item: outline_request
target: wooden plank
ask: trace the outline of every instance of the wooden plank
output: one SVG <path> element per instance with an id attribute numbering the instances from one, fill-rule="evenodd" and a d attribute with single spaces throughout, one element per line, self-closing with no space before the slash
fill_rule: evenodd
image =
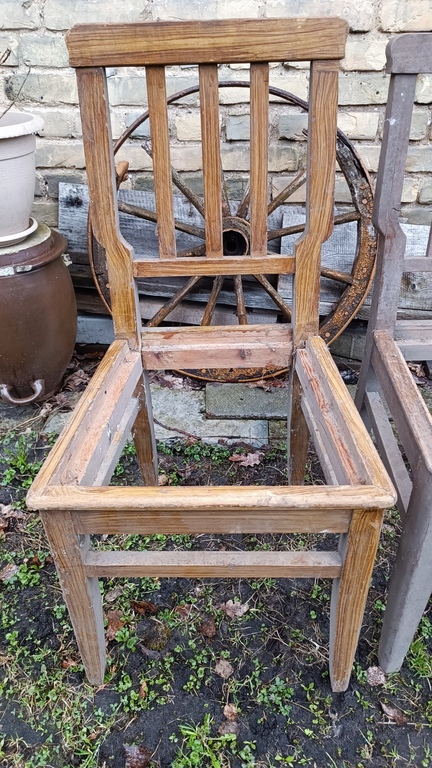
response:
<path id="1" fill-rule="evenodd" d="M 268 251 L 267 238 L 267 206 L 268 184 L 268 134 L 269 112 L 269 72 L 268 63 L 262 64 L 251 64 L 250 73 L 250 129 L 251 133 L 250 144 L 250 252 L 253 257 L 265 257 Z"/>
<path id="2" fill-rule="evenodd" d="M 424 73 L 432 73 L 432 39 L 429 32 L 421 33 L 415 32 L 396 36 L 389 42 L 386 49 L 387 61 L 387 72 L 396 73 L 413 74 Z"/>
<path id="3" fill-rule="evenodd" d="M 144 368 L 148 370 L 156 370 L 176 368 L 188 369 L 208 367 L 237 367 L 241 368 L 278 366 L 290 367 L 292 357 L 292 332 L 288 325 L 274 325 L 265 326 L 212 326 L 193 328 L 149 328 L 142 333 L 142 356 Z"/>
<path id="4" fill-rule="evenodd" d="M 116 197 L 115 171 L 108 106 L 109 104 L 106 79 L 104 70 L 82 69 L 77 75 L 86 166 L 90 192 L 92 224 L 98 241 L 106 249 L 115 335 L 119 338 L 127 338 L 131 346 L 138 348 L 139 338 L 137 331 L 138 310 L 137 305 L 138 298 L 132 272 L 132 250 L 120 234 Z"/>
<path id="5" fill-rule="evenodd" d="M 333 581 L 330 618 L 330 677 L 333 691 L 338 692 L 345 691 L 348 686 L 359 636 L 382 524 L 383 510 L 370 511 L 354 510 L 352 518 L 349 533 L 341 538 L 340 551 L 343 561 L 341 578 Z"/>
<path id="6" fill-rule="evenodd" d="M 401 519 L 405 516 L 412 490 L 412 484 L 385 409 L 380 396 L 378 392 L 366 390 L 364 401 L 367 413 L 373 432 L 375 440 L 380 456 L 395 487 L 398 495 L 397 503 Z"/>
<path id="7" fill-rule="evenodd" d="M 328 452 L 317 425 L 311 409 L 306 399 L 302 398 L 302 408 L 312 441 L 320 462 L 320 465 L 325 477 L 327 484 L 332 485 L 337 485 L 338 481 L 329 458 Z"/>
<path id="8" fill-rule="evenodd" d="M 199 71 L 200 103 L 204 191 L 205 233 L 206 257 L 213 259 L 221 258 L 223 254 L 222 227 L 222 188 L 220 150 L 219 108 L 218 73 L 216 64 L 200 64 Z"/>
<path id="9" fill-rule="evenodd" d="M 80 547 L 70 514 L 66 512 L 53 511 L 48 516 L 41 512 L 42 519 L 52 555 L 55 563 L 64 599 L 68 609 L 78 647 L 89 682 L 95 685 L 103 685 L 106 657 L 102 603 L 98 579 L 87 574 L 82 560 L 89 546 L 89 536 Z"/>
<path id="10" fill-rule="evenodd" d="M 91 551 L 86 554 L 85 571 L 88 576 L 110 577 L 114 576 L 127 577 L 156 577 L 209 578 L 213 577 L 232 578 L 305 578 L 309 577 L 324 578 L 334 578 L 339 576 L 341 571 L 341 558 L 337 552 L 277 552 L 204 552 L 198 551 L 178 552 L 147 552 L 139 551 L 117 552 Z"/>
<path id="11" fill-rule="evenodd" d="M 423 361 L 432 357 L 432 321 L 424 320 L 398 320 L 395 325 L 394 338 L 402 354 L 406 360 L 418 360 Z"/>
<path id="12" fill-rule="evenodd" d="M 333 222 L 334 179 L 336 156 L 336 144 L 338 81 L 338 64 L 332 61 L 315 62 L 311 63 L 311 75 L 308 120 L 308 146 L 307 213 L 305 233 L 295 245 L 296 267 L 294 286 L 293 321 L 295 346 L 302 346 L 309 335 L 318 332 L 320 283 L 320 267 L 321 245 L 331 234 Z"/>
<path id="13" fill-rule="evenodd" d="M 115 389 L 115 384 L 124 373 L 132 378 L 136 375 L 134 386 L 137 382 L 141 368 L 139 353 L 130 353 L 126 342 L 118 340 L 111 345 L 104 356 L 73 413 L 67 425 L 60 436 L 36 478 L 29 493 L 29 498 L 48 483 L 53 482 L 64 482 L 69 477 L 70 468 L 73 467 L 73 476 L 76 477 L 77 466 L 72 458 L 81 447 L 82 433 L 87 430 L 94 419 L 94 414 L 102 411 L 106 412 L 106 403 L 108 398 L 110 407 L 113 407 L 112 393 Z M 111 394 L 107 399 L 108 390 Z"/>
<path id="14" fill-rule="evenodd" d="M 372 364 L 397 427 L 398 432 L 408 458 L 410 465 L 414 468 L 421 459 L 432 472 L 432 418 L 421 396 L 418 391 L 401 353 L 389 333 L 382 331 L 374 331 L 374 343 L 371 359 Z"/>
<path id="15" fill-rule="evenodd" d="M 152 486 L 158 486 L 158 461 L 157 448 L 155 434 L 155 427 L 153 418 L 150 385 L 147 373 L 144 370 L 137 386 L 135 393 L 139 400 L 140 406 L 132 431 L 132 435 L 134 442 L 138 464 L 145 485 Z"/>
<path id="16" fill-rule="evenodd" d="M 254 19 L 175 22 L 76 25 L 66 34 L 70 66 L 141 66 L 155 64 L 194 64 L 205 63 L 210 60 L 230 63 L 257 61 L 293 61 L 298 60 L 343 58 L 348 27 L 346 21 L 330 17 L 326 19 Z"/>
<path id="17" fill-rule="evenodd" d="M 302 408 L 303 389 L 298 374 L 294 366 L 290 373 L 290 382 L 288 406 L 287 426 L 288 430 L 287 439 L 288 470 L 290 483 L 294 485 L 302 485 L 304 481 L 308 447 L 309 441 L 309 432 Z"/>
<path id="18" fill-rule="evenodd" d="M 94 488 L 87 486 L 48 485 L 43 487 L 39 484 L 38 489 L 29 495 L 27 502 L 30 509 L 63 509 L 79 512 L 85 516 L 95 511 L 99 514 L 102 528 L 112 519 L 116 521 L 116 525 L 126 525 L 125 511 L 130 517 L 135 516 L 134 524 L 138 524 L 141 515 L 168 513 L 188 516 L 199 515 L 204 519 L 207 513 L 211 513 L 211 524 L 219 516 L 228 513 L 254 513 L 263 516 L 284 515 L 300 509 L 305 513 L 302 518 L 304 526 L 308 526 L 308 512 L 325 511 L 323 522 L 325 530 L 329 510 L 347 510 L 360 507 L 364 509 L 388 508 L 394 504 L 394 494 L 376 487 L 363 485 L 330 487 L 326 486 L 255 486 L 167 487 L 157 488 L 135 487 L 108 487 Z M 285 527 L 280 520 L 274 530 Z"/>
<path id="19" fill-rule="evenodd" d="M 347 509 L 343 510 L 311 511 L 300 510 L 286 511 L 281 509 L 269 510 L 255 509 L 251 506 L 244 511 L 225 509 L 202 510 L 199 506 L 197 494 L 190 500 L 196 505 L 187 509 L 158 510 L 142 508 L 138 511 L 119 511 L 113 509 L 100 515 L 97 511 L 87 510 L 74 513 L 75 524 L 79 533 L 110 534 L 135 534 L 147 535 L 161 533 L 170 534 L 239 533 L 344 533 L 349 529 L 350 513 Z"/>
<path id="20" fill-rule="evenodd" d="M 323 439 L 328 447 L 330 460 L 337 477 L 339 472 L 342 482 L 344 475 L 349 482 L 371 483 L 377 488 L 386 489 L 391 499 L 390 506 L 395 502 L 394 491 L 358 412 L 325 343 L 320 337 L 310 337 L 305 350 L 298 351 L 298 356 L 301 361 L 298 370 L 305 393 Z"/>
<path id="21" fill-rule="evenodd" d="M 173 260 L 135 259 L 133 265 L 134 277 L 212 275 L 258 274 L 262 273 L 266 274 L 293 273 L 295 269 L 295 259 L 292 255 L 280 256 L 270 253 L 263 258 L 226 256 L 222 259 L 216 258 L 204 258 L 186 257 Z"/>
<path id="22" fill-rule="evenodd" d="M 139 400 L 133 397 L 126 406 L 124 413 L 117 426 L 116 430 L 106 451 L 105 455 L 102 456 L 102 461 L 99 456 L 97 472 L 94 478 L 94 485 L 97 486 L 108 484 L 116 467 L 123 449 L 129 437 L 130 431 L 136 419 L 139 408 Z"/>
<path id="23" fill-rule="evenodd" d="M 156 211 L 158 226 L 159 254 L 161 259 L 171 259 L 176 257 L 176 244 L 174 223 L 173 200 L 171 178 L 171 168 L 169 144 L 169 135 L 166 94 L 165 70 L 163 66 L 153 66 L 146 69 L 146 76 L 153 162 L 153 174 L 155 191 Z"/>

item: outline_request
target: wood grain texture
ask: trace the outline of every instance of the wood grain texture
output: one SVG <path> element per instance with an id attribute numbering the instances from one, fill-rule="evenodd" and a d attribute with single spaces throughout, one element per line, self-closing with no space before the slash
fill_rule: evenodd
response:
<path id="1" fill-rule="evenodd" d="M 341 571 L 341 559 L 337 552 L 268 552 L 178 552 L 155 552 L 129 551 L 127 552 L 89 552 L 86 557 L 85 571 L 88 576 L 110 577 L 114 576 L 125 577 L 158 577 L 209 578 L 213 577 L 226 578 L 306 578 L 310 577 L 321 578 L 338 578 Z"/>
<path id="2" fill-rule="evenodd" d="M 293 256 L 281 256 L 270 253 L 263 258 L 225 256 L 223 259 L 217 258 L 211 258 L 179 257 L 173 260 L 136 259 L 133 264 L 133 273 L 135 277 L 210 275 L 227 275 L 260 273 L 271 274 L 285 273 L 292 274 L 295 268 L 295 260 Z"/>
<path id="3" fill-rule="evenodd" d="M 336 133 L 338 86 L 338 66 L 336 62 L 328 61 L 316 61 L 311 64 L 311 73 L 308 118 L 308 149 L 306 225 L 305 233 L 295 245 L 296 267 L 294 282 L 293 322 L 295 346 L 302 346 L 309 335 L 318 332 L 319 312 L 320 278 L 321 245 L 331 234 L 333 222 L 334 179 L 336 156 Z"/>
<path id="4" fill-rule="evenodd" d="M 290 384 L 288 405 L 287 428 L 287 442 L 288 470 L 289 482 L 293 485 L 302 485 L 304 482 L 306 462 L 309 442 L 309 429 L 302 409 L 303 389 L 298 374 L 294 366 L 290 373 Z"/>
<path id="5" fill-rule="evenodd" d="M 138 296 L 132 273 L 132 250 L 120 233 L 116 197 L 115 169 L 108 109 L 108 97 L 105 71 L 98 69 L 84 69 L 77 72 L 77 77 L 86 165 L 89 182 L 90 206 L 93 230 L 97 239 L 106 251 L 115 334 L 119 338 L 127 338 L 131 347 L 138 348 L 140 339 L 137 332 L 138 304 Z"/>
<path id="6" fill-rule="evenodd" d="M 228 368 L 233 367 L 246 368 L 251 366 L 264 367 L 275 365 L 290 367 L 292 356 L 292 332 L 288 325 L 268 325 L 210 326 L 205 327 L 169 328 L 150 328 L 142 332 L 142 356 L 144 368 L 148 370 L 156 370 L 177 368 L 186 369 L 209 367 Z"/>
<path id="7" fill-rule="evenodd" d="M 89 682 L 95 685 L 103 685 L 106 657 L 102 603 L 102 598 L 97 578 L 89 576 L 86 572 L 83 563 L 83 559 L 89 547 L 89 536 L 80 545 L 69 513 L 53 511 L 48 515 L 41 513 L 42 520 L 56 567 L 63 594 L 69 613 L 78 647 Z"/>
<path id="8" fill-rule="evenodd" d="M 118 521 L 121 513 L 135 514 L 138 521 L 142 510 L 146 513 L 200 514 L 204 517 L 208 513 L 230 513 L 258 511 L 262 514 L 281 513 L 285 514 L 298 510 L 314 512 L 319 511 L 339 510 L 343 511 L 357 508 L 376 509 L 377 503 L 384 508 L 391 506 L 395 496 L 372 486 L 358 485 L 340 485 L 336 487 L 318 486 L 254 486 L 168 487 L 157 488 L 135 487 L 95 487 L 58 485 L 44 487 L 29 496 L 29 509 L 64 509 L 84 513 L 97 512 L 102 517 L 107 513 L 117 514 Z M 326 518 L 324 514 L 323 523 L 325 530 Z"/>
<path id="9" fill-rule="evenodd" d="M 163 66 L 146 67 L 146 79 L 152 148 L 153 168 L 159 248 L 159 255 L 162 260 L 176 257 L 176 247 L 171 176 L 171 164 L 170 160 L 168 120 L 166 98 L 165 70 Z"/>
<path id="10" fill-rule="evenodd" d="M 269 112 L 269 72 L 268 63 L 262 64 L 251 64 L 250 75 L 250 180 L 250 252 L 253 257 L 265 257 L 267 253 L 267 206 L 268 184 L 268 134 Z"/>
<path id="11" fill-rule="evenodd" d="M 349 533 L 341 537 L 340 552 L 343 562 L 341 578 L 334 580 L 331 601 L 330 626 L 330 676 L 333 692 L 344 691 L 348 685 L 362 621 L 382 524 L 383 510 L 369 511 L 355 510 L 352 516 Z"/>
<path id="12" fill-rule="evenodd" d="M 142 478 L 145 485 L 154 486 L 158 485 L 158 459 L 152 408 L 150 386 L 147 373 L 143 371 L 134 394 L 139 399 L 139 410 L 132 431 L 132 435 L 136 451 L 136 455 Z"/>
<path id="13" fill-rule="evenodd" d="M 233 63 L 256 61 L 288 61 L 318 59 L 341 59 L 345 54 L 345 42 L 348 31 L 348 24 L 341 19 L 329 17 L 325 19 L 254 19 L 148 23 L 76 25 L 67 33 L 70 66 L 78 67 L 95 66 L 140 66 L 156 64 L 196 64 L 217 61 Z"/>
<path id="14" fill-rule="evenodd" d="M 201 64 L 199 68 L 200 100 L 202 147 L 204 195 L 206 258 L 221 258 L 223 254 L 222 229 L 222 187 L 220 149 L 218 74 L 216 64 Z"/>

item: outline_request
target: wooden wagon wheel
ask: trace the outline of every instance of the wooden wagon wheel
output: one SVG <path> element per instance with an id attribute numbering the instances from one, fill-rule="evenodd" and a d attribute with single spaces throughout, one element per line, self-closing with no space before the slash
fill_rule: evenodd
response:
<path id="1" fill-rule="evenodd" d="M 337 161 L 348 185 L 354 209 L 334 217 L 335 226 L 355 221 L 357 225 L 357 241 L 351 272 L 322 268 L 321 276 L 345 286 L 336 306 L 323 320 L 320 326 L 320 334 L 329 345 L 338 337 L 357 313 L 365 300 L 374 275 L 376 240 L 371 221 L 373 194 L 369 175 L 351 142 L 339 129 L 337 135 Z M 229 255 L 247 254 L 249 246 L 249 193 L 247 189 L 233 216 L 224 184 L 222 205 L 225 253 Z M 89 260 L 97 288 L 106 307 L 110 311 L 109 288 L 105 252 L 94 237 L 89 219 L 88 230 Z M 283 371 L 232 370 L 204 370 L 184 372 L 206 380 L 249 381 L 268 375 L 273 376 Z M 196 275 L 190 278 L 161 308 L 145 325 L 156 326 L 166 319 L 202 278 Z M 285 320 L 291 319 L 291 309 L 265 275 L 253 275 L 254 279 L 271 298 Z M 289 200 L 290 196 L 305 183 L 307 173 L 302 172 L 268 205 L 268 215 Z M 225 278 L 216 275 L 201 320 L 202 325 L 210 324 Z M 184 182 L 179 174 L 172 168 L 172 181 L 199 213 L 203 215 L 203 202 Z M 247 317 L 241 276 L 233 276 L 238 322 L 246 325 Z M 158 224 L 155 212 L 118 200 L 119 211 Z M 286 91 L 269 86 L 270 94 L 307 111 L 309 103 Z M 149 118 L 147 110 L 135 120 L 114 144 L 115 154 L 135 130 Z M 267 231 L 269 241 L 289 235 L 300 234 L 304 229 L 304 223 Z M 175 220 L 176 229 L 205 240 L 203 228 Z M 168 105 L 199 91 L 198 85 L 176 93 L 167 99 Z M 220 81 L 219 88 L 250 88 L 248 81 Z M 179 256 L 202 256 L 205 252 L 205 241 L 203 245 L 178 252 Z M 127 173 L 127 162 L 117 164 L 117 183 L 119 188 Z M 142 146 L 151 157 L 151 144 L 146 143 Z"/>

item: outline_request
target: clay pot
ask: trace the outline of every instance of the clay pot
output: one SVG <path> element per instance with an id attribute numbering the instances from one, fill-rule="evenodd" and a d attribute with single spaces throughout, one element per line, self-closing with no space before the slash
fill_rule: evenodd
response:
<path id="1" fill-rule="evenodd" d="M 77 318 L 76 303 L 71 278 L 62 257 L 66 246 L 65 237 L 41 224 L 36 233 L 20 245 L 9 249 L 0 249 L 0 398 L 10 404 L 19 405 L 42 400 L 54 393 L 59 386 L 74 349 Z"/>
<path id="2" fill-rule="evenodd" d="M 0 119 L 0 245 L 5 246 L 17 242 L 16 235 L 22 233 L 22 239 L 28 236 L 32 227 L 36 229 L 35 224 L 30 219 L 30 214 L 34 199 L 35 183 L 35 152 L 36 142 L 34 133 L 42 129 L 44 124 L 43 119 L 27 113 L 9 110 Z"/>

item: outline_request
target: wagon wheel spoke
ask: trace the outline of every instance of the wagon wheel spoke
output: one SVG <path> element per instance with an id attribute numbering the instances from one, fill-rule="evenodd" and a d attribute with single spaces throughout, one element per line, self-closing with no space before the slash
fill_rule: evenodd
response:
<path id="1" fill-rule="evenodd" d="M 245 191 L 242 199 L 240 203 L 236 212 L 236 216 L 243 219 L 246 219 L 248 213 L 250 202 L 250 184 L 248 184 Z"/>
<path id="2" fill-rule="evenodd" d="M 320 274 L 324 277 L 330 279 L 337 281 L 346 285 L 352 285 L 353 281 L 352 275 L 348 273 L 326 268 L 321 268 Z"/>
<path id="3" fill-rule="evenodd" d="M 122 212 L 157 224 L 157 214 L 153 211 L 118 200 L 118 210 Z M 205 232 L 204 228 L 182 222 L 176 219 L 174 223 L 176 229 L 185 233 L 199 238 L 205 240 Z"/>
<path id="4" fill-rule="evenodd" d="M 182 257 L 195 257 L 204 256 L 206 252 L 206 248 L 205 244 L 203 245 L 188 249 L 184 249 L 177 252 L 177 257 L 181 258 Z"/>
<path id="5" fill-rule="evenodd" d="M 289 320 L 291 320 L 292 313 L 290 308 L 283 300 L 280 295 L 264 275 L 258 275 L 254 274 L 253 276 L 256 281 L 260 283 L 260 284 L 272 299 L 279 308 L 284 316 Z"/>
<path id="6" fill-rule="evenodd" d="M 222 166 L 222 159 L 220 159 L 220 173 L 221 177 L 222 207 L 222 214 L 224 218 L 231 216 L 231 212 L 227 189 L 226 181 Z"/>
<path id="7" fill-rule="evenodd" d="M 204 219 L 204 204 L 196 194 L 186 185 L 177 171 L 171 166 L 171 177 L 174 184 L 185 196 L 202 216 Z M 146 151 L 151 159 L 153 156 L 151 146 L 149 142 L 144 142 L 141 147 Z"/>
<path id="8" fill-rule="evenodd" d="M 234 275 L 233 278 L 236 299 L 237 309 L 237 314 L 239 325 L 245 325 L 248 323 L 246 310 L 244 297 L 243 284 L 241 275 Z"/>
<path id="9" fill-rule="evenodd" d="M 298 234 L 304 232 L 305 227 L 305 223 L 268 231 L 268 235 L 267 237 L 268 241 L 289 235 Z M 333 221 L 334 225 L 338 225 L 345 224 L 350 222 L 357 221 L 361 218 L 360 214 L 356 211 L 349 211 L 349 212 L 335 216 Z"/>
<path id="10" fill-rule="evenodd" d="M 203 315 L 201 321 L 201 326 L 205 326 L 210 325 L 212 319 L 219 295 L 221 291 L 225 277 L 226 276 L 220 275 L 214 278 L 212 289 Z"/>
<path id="11" fill-rule="evenodd" d="M 305 170 L 302 170 L 279 194 L 268 206 L 267 216 L 269 215 L 288 199 L 292 194 L 305 184 L 307 176 Z"/>
<path id="12" fill-rule="evenodd" d="M 185 283 L 160 309 L 146 324 L 147 327 L 154 327 L 159 325 L 178 305 L 182 300 L 191 290 L 202 277 L 203 276 L 194 276 Z"/>

